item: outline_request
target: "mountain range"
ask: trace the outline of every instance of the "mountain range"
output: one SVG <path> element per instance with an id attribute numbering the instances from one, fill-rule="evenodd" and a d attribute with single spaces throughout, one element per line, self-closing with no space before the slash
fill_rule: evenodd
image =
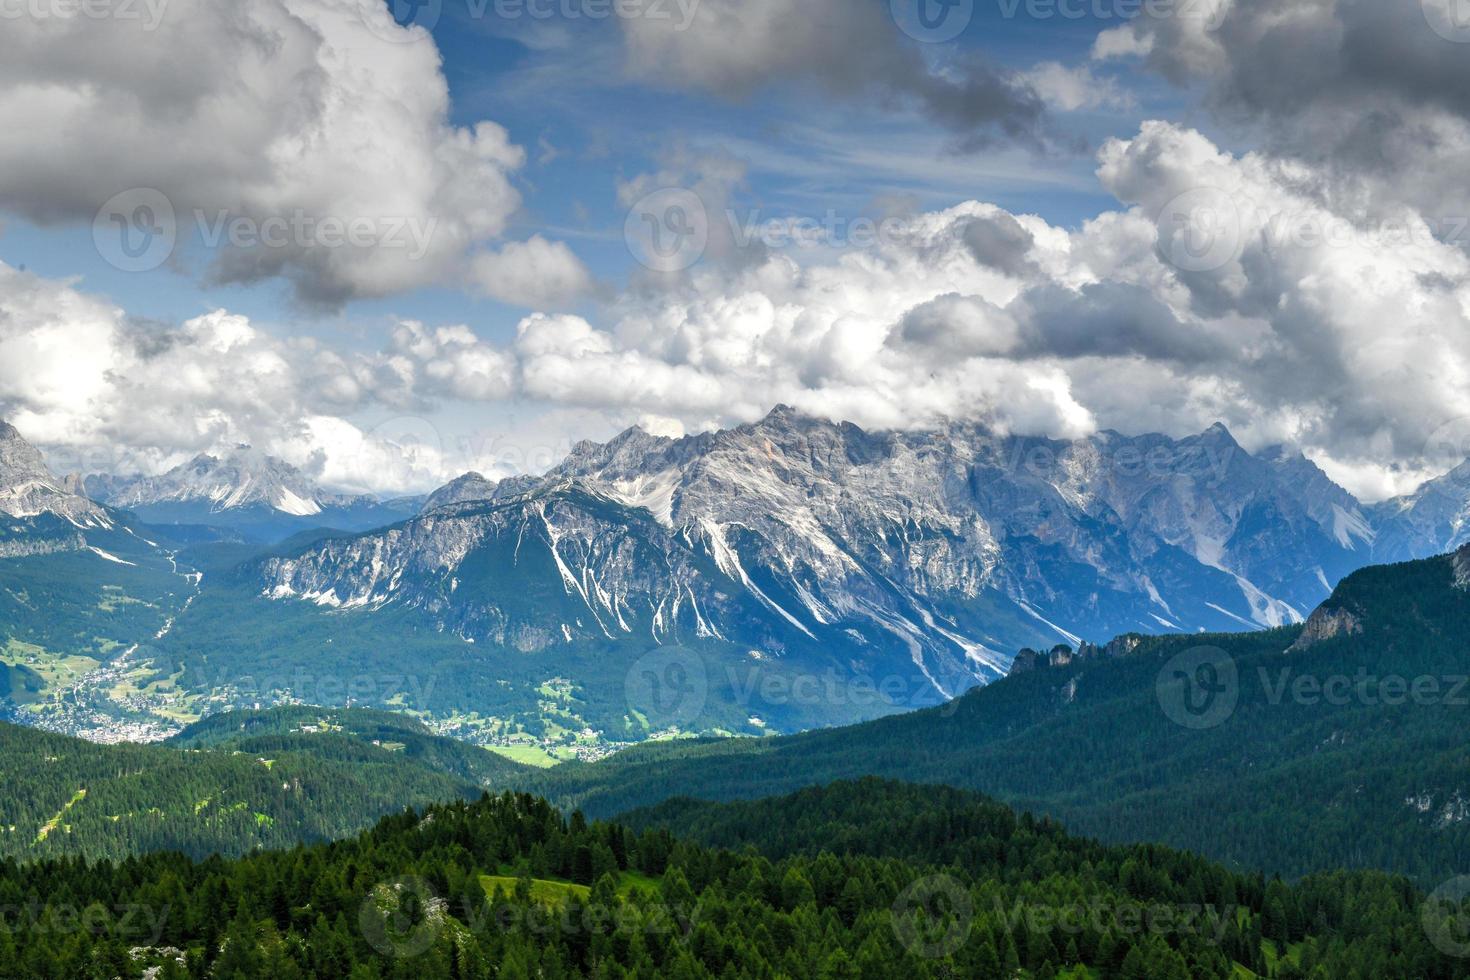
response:
<path id="1" fill-rule="evenodd" d="M 754 734 L 836 724 L 938 703 L 1006 674 L 1019 648 L 1106 642 L 1122 633 L 1242 631 L 1301 623 L 1347 574 L 1376 561 L 1425 557 L 1463 544 L 1470 501 L 1470 463 L 1400 499 L 1365 507 L 1303 456 L 1277 448 L 1247 453 L 1222 425 L 1185 439 L 1104 432 L 1074 442 L 1005 435 L 960 421 L 917 432 L 871 432 L 780 407 L 757 423 L 673 440 L 633 428 L 607 443 L 583 443 L 549 473 L 497 481 L 469 473 L 426 498 L 383 502 L 325 492 L 298 470 L 253 449 L 197 459 L 155 479 L 59 481 L 12 428 L 0 440 L 0 500 L 9 501 L 0 550 L 22 564 L 0 565 L 0 580 L 24 574 L 85 582 L 91 595 L 129 568 L 168 571 L 127 596 L 156 622 L 147 632 L 108 641 L 149 654 L 149 692 L 178 692 L 193 718 L 215 703 L 248 705 L 311 700 L 289 682 L 258 691 L 255 680 L 301 669 L 356 678 L 373 665 L 449 682 L 412 692 L 376 688 L 365 703 L 413 707 L 439 722 L 493 741 L 509 727 L 575 751 L 587 741 L 619 745 L 689 725 L 654 703 L 673 661 L 694 655 L 707 711 L 703 730 Z M 97 631 L 66 616 L 43 632 L 19 602 L 0 618 L 0 636 L 41 649 L 39 662 L 81 655 L 105 667 L 112 647 L 89 640 Z M 753 710 L 753 689 L 834 683 L 852 696 L 766 698 Z M 100 578 L 93 567 L 54 569 L 45 554 L 59 550 L 122 559 Z M 88 540 L 110 527 L 134 553 Z M 164 708 L 146 697 L 129 703 L 151 717 Z M 29 678 L 31 691 L 75 690 Z M 107 506 L 70 491 L 79 483 Z"/>
<path id="2" fill-rule="evenodd" d="M 876 674 L 905 670 L 945 697 L 1001 675 L 1019 646 L 1105 641 L 1129 630 L 1190 632 L 1269 628 L 1302 621 L 1344 575 L 1380 558 L 1379 533 L 1394 558 L 1424 557 L 1459 543 L 1460 524 L 1439 514 L 1459 484 L 1454 473 L 1409 499 L 1366 508 L 1303 456 L 1278 449 L 1248 454 L 1221 425 L 1188 439 L 1103 433 L 1073 442 L 1000 436 L 979 425 L 955 423 L 933 431 L 873 433 L 780 408 L 757 424 L 680 439 L 659 438 L 635 428 L 606 444 L 583 443 L 546 475 L 494 482 L 470 473 L 430 497 L 420 517 L 400 526 L 320 543 L 259 565 L 261 591 L 274 598 L 369 610 L 395 604 L 421 609 L 443 628 L 470 639 L 538 653 L 593 640 L 648 647 L 680 643 L 724 643 L 761 657 L 789 658 L 818 647 Z"/>

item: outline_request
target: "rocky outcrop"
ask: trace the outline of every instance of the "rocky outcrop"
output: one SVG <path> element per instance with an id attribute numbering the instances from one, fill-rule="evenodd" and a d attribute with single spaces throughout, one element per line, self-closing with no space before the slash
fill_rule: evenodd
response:
<path id="1" fill-rule="evenodd" d="M 1454 577 L 1454 585 L 1457 589 L 1470 591 L 1470 545 L 1466 545 L 1455 552 L 1452 558 L 1452 565 Z"/>
<path id="2" fill-rule="evenodd" d="M 1364 631 L 1359 617 L 1347 608 L 1324 606 L 1316 610 L 1308 620 L 1300 636 L 1288 649 L 1288 653 L 1305 650 L 1319 643 L 1340 636 L 1360 634 Z"/>
<path id="3" fill-rule="evenodd" d="M 1040 667 L 1043 661 L 1041 655 L 1035 650 L 1028 648 L 1024 648 L 1016 654 L 1009 671 L 1008 676 L 1013 676 L 1034 671 Z"/>
<path id="4" fill-rule="evenodd" d="M 1041 668 L 1057 668 L 1067 666 L 1075 662 L 1082 663 L 1092 660 L 1106 658 L 1112 659 L 1128 655 L 1138 648 L 1144 638 L 1138 634 L 1127 634 L 1116 638 L 1103 645 L 1094 644 L 1086 641 L 1080 643 L 1075 652 L 1066 644 L 1058 645 L 1045 654 L 1032 649 L 1022 649 L 1015 657 L 1009 675 L 1024 673 Z"/>

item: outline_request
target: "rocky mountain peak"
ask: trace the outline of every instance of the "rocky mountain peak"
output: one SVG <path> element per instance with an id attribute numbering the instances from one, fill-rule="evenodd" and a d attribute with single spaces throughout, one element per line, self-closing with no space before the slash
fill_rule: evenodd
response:
<path id="1" fill-rule="evenodd" d="M 41 452 L 24 439 L 18 430 L 6 422 L 0 421 L 0 512 L 15 518 L 28 518 L 50 513 L 80 526 L 110 526 L 111 520 L 103 509 L 92 501 L 71 491 L 49 471 Z"/>
<path id="2" fill-rule="evenodd" d="M 346 499 L 326 493 L 299 469 L 258 449 L 241 445 L 223 456 L 201 454 L 159 476 L 120 481 L 97 480 L 94 484 L 108 494 L 108 502 L 118 507 L 133 508 L 164 504 L 200 504 L 215 512 L 251 507 L 266 507 L 287 515 L 303 517 L 319 514 L 325 506 L 350 502 Z"/>
<path id="3" fill-rule="evenodd" d="M 489 479 L 477 472 L 469 472 L 455 479 L 429 496 L 420 510 L 425 513 L 444 507 L 456 504 L 480 500 L 488 500 L 495 497 L 500 483 Z"/>

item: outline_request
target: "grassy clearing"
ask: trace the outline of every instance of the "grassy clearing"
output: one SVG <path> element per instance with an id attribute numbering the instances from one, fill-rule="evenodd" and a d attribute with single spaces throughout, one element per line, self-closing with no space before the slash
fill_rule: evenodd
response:
<path id="1" fill-rule="evenodd" d="M 586 902 L 590 894 L 590 887 L 581 885 L 540 879 L 531 879 L 531 896 L 533 900 L 552 907 L 561 907 L 574 897 Z M 487 896 L 493 896 L 498 887 L 508 895 L 513 894 L 518 880 L 514 877 L 481 875 L 481 882 Z"/>
<path id="2" fill-rule="evenodd" d="M 559 764 L 563 761 L 547 752 L 538 746 L 527 744 L 523 745 L 495 746 L 488 746 L 489 750 L 501 756 L 516 762 L 541 768 L 550 768 Z"/>
<path id="3" fill-rule="evenodd" d="M 39 830 L 35 843 L 39 844 L 45 841 L 48 836 L 57 830 L 66 814 L 87 795 L 87 790 L 83 788 L 78 790 L 56 815 Z"/>
<path id="4" fill-rule="evenodd" d="M 590 887 L 563 881 L 540 879 L 531 879 L 531 896 L 533 900 L 555 907 L 560 907 L 573 897 L 586 901 L 590 895 Z M 618 895 L 625 898 L 635 891 L 654 893 L 660 885 L 657 879 L 634 872 L 623 872 L 618 877 Z M 498 887 L 508 895 L 513 894 L 517 881 L 516 877 L 481 875 L 481 882 L 487 896 L 493 896 Z"/>

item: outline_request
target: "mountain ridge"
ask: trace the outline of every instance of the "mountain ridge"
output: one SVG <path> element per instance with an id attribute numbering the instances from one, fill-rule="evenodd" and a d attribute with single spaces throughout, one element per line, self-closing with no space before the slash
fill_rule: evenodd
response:
<path id="1" fill-rule="evenodd" d="M 1258 628 L 1301 622 L 1339 578 L 1368 561 L 1374 534 L 1359 504 L 1300 453 L 1247 454 L 1221 424 L 1186 439 L 1105 432 L 1074 442 L 1001 436 L 973 423 L 950 422 L 933 432 L 868 432 L 850 423 L 830 423 L 780 405 L 760 422 L 673 440 L 632 427 L 606 443 L 584 441 L 546 475 L 493 481 L 469 473 L 432 495 L 415 522 L 463 518 L 476 499 L 493 505 L 577 486 L 624 509 L 623 522 L 640 511 L 689 549 L 714 560 L 725 588 L 743 591 L 773 619 L 812 639 L 828 628 L 876 632 L 878 645 L 906 649 L 921 672 L 942 661 L 969 678 L 934 685 L 944 695 L 1004 673 L 1012 650 L 1035 643 L 1098 641 L 1129 631 Z M 297 564 L 266 567 L 261 592 L 281 598 L 328 596 L 361 606 L 394 601 L 391 591 L 353 591 L 367 573 L 402 584 L 409 567 L 381 563 L 386 531 L 360 537 L 366 565 L 302 581 Z M 613 603 L 588 600 L 586 614 L 617 620 Z M 567 594 L 594 595 L 557 568 Z M 596 550 L 587 539 L 575 542 L 580 554 Z M 713 633 L 740 632 L 718 622 Z M 442 565 L 448 570 L 474 548 Z M 446 610 L 461 601 L 444 595 Z"/>
<path id="2" fill-rule="evenodd" d="M 200 454 L 158 476 L 115 477 L 95 474 L 76 478 L 91 496 L 111 506 L 137 513 L 142 520 L 158 524 L 197 524 L 244 530 L 261 541 L 279 540 L 296 532 L 322 526 L 361 532 L 411 516 L 418 508 L 418 498 L 381 499 L 369 494 L 345 494 L 326 491 L 300 469 L 268 453 L 242 445 L 223 455 Z"/>

